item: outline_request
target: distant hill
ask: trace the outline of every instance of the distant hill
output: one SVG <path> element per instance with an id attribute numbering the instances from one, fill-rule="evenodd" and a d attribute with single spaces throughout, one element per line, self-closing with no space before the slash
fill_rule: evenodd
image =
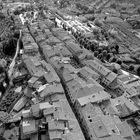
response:
<path id="1" fill-rule="evenodd" d="M 136 5 L 140 5 L 140 0 L 116 0 L 116 2 L 123 2 L 132 3 Z"/>

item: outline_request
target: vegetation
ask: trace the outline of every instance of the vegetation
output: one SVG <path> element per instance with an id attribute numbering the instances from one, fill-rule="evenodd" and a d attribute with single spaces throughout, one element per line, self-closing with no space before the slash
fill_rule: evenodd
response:
<path id="1" fill-rule="evenodd" d="M 140 76 L 140 67 L 139 65 L 136 69 L 137 75 Z"/>
<path id="2" fill-rule="evenodd" d="M 10 119 L 10 115 L 7 113 L 3 111 L 0 111 L 0 121 L 3 123 L 9 122 L 7 121 Z"/>
<path id="3" fill-rule="evenodd" d="M 138 14 L 140 14 L 140 6 L 137 10 Z"/>
<path id="4" fill-rule="evenodd" d="M 110 6 L 111 8 L 116 9 L 117 8 L 116 3 L 112 3 Z"/>
<path id="5" fill-rule="evenodd" d="M 133 71 L 135 67 L 133 66 L 135 65 L 130 65 L 129 67 L 129 71 Z"/>

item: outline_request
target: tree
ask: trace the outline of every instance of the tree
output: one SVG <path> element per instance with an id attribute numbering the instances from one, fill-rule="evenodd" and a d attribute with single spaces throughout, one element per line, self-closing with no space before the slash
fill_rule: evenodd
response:
<path id="1" fill-rule="evenodd" d="M 93 28 L 93 33 L 94 35 L 98 35 L 99 31 L 99 30 L 95 28 L 94 30 Z"/>
<path id="2" fill-rule="evenodd" d="M 99 27 L 102 27 L 103 26 L 103 22 L 97 19 L 95 19 L 94 22 L 95 25 Z"/>
<path id="3" fill-rule="evenodd" d="M 92 9 L 88 9 L 88 13 L 90 14 L 94 14 L 95 12 L 94 8 L 90 8 Z"/>
<path id="4" fill-rule="evenodd" d="M 122 65 L 122 61 L 119 59 L 115 62 L 118 63 L 120 65 Z"/>
<path id="5" fill-rule="evenodd" d="M 5 55 L 12 56 L 15 54 L 16 49 L 17 39 L 13 38 L 10 39 L 6 42 L 3 43 L 3 52 Z"/>
<path id="6" fill-rule="evenodd" d="M 83 46 L 87 49 L 88 45 L 87 43 Z"/>
<path id="7" fill-rule="evenodd" d="M 138 67 L 137 67 L 136 71 L 138 76 L 140 76 L 140 66 Z"/>
<path id="8" fill-rule="evenodd" d="M 117 43 L 115 46 L 116 53 L 118 54 L 119 52 L 119 45 Z"/>
<path id="9" fill-rule="evenodd" d="M 91 21 L 94 21 L 95 19 L 94 15 L 91 16 L 87 18 L 87 19 Z"/>
<path id="10" fill-rule="evenodd" d="M 90 50 L 94 52 L 95 48 L 93 43 L 92 45 L 91 43 Z"/>
<path id="11" fill-rule="evenodd" d="M 135 65 L 130 65 L 129 67 L 129 71 L 133 71 L 135 67 L 133 66 Z"/>
<path id="12" fill-rule="evenodd" d="M 138 14 L 140 14 L 140 6 L 137 10 Z"/>
<path id="13" fill-rule="evenodd" d="M 110 6 L 111 8 L 116 9 L 117 5 L 116 7 L 116 3 L 112 3 Z"/>
<path id="14" fill-rule="evenodd" d="M 104 57 L 103 56 L 101 52 L 98 56 L 98 57 L 100 60 Z"/>
<path id="15" fill-rule="evenodd" d="M 14 33 L 13 37 L 17 39 L 18 39 L 20 35 L 20 31 L 18 30 L 17 29 Z"/>
<path id="16" fill-rule="evenodd" d="M 114 54 L 116 54 L 117 53 L 115 49 L 114 48 L 110 51 Z"/>
<path id="17" fill-rule="evenodd" d="M 77 3 L 75 4 L 77 9 L 81 10 L 82 5 L 79 3 Z"/>
<path id="18" fill-rule="evenodd" d="M 95 57 L 97 57 L 99 53 L 98 51 L 95 51 L 94 54 Z"/>
<path id="19" fill-rule="evenodd" d="M 106 59 L 108 62 L 110 60 L 111 56 L 110 54 L 107 54 Z"/>
<path id="20" fill-rule="evenodd" d="M 10 119 L 10 115 L 7 113 L 3 111 L 0 111 L 0 121 L 3 123 L 9 122 L 7 121 Z"/>
<path id="21" fill-rule="evenodd" d="M 109 60 L 109 62 L 116 62 L 117 59 L 115 57 L 111 57 Z"/>
<path id="22" fill-rule="evenodd" d="M 112 71 L 117 74 L 118 72 L 118 70 L 117 69 L 113 69 Z"/>
<path id="23" fill-rule="evenodd" d="M 107 51 L 105 50 L 104 49 L 102 53 L 104 58 L 105 57 L 107 56 Z"/>
<path id="24" fill-rule="evenodd" d="M 102 47 L 98 48 L 99 53 L 102 53 L 102 48 L 100 48 Z"/>
<path id="25" fill-rule="evenodd" d="M 4 137 L 0 136 L 0 140 L 6 140 Z"/>
<path id="26" fill-rule="evenodd" d="M 81 39 L 81 43 L 80 44 L 84 46 L 85 44 L 85 43 L 84 39 Z"/>

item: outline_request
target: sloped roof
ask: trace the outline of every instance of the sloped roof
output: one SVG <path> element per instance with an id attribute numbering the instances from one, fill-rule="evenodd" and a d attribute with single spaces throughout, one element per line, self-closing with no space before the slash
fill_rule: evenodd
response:
<path id="1" fill-rule="evenodd" d="M 65 130 L 65 126 L 63 121 L 57 121 L 51 120 L 53 121 L 48 122 L 48 127 L 49 131 L 52 130 Z"/>
<path id="2" fill-rule="evenodd" d="M 24 134 L 31 134 L 37 132 L 38 128 L 37 129 L 36 121 L 32 119 L 27 119 L 23 121 L 22 124 L 22 129 Z"/>
<path id="3" fill-rule="evenodd" d="M 85 96 L 77 99 L 81 105 L 82 106 L 90 102 L 93 103 L 98 103 L 103 101 L 104 100 L 109 100 L 110 98 L 110 96 L 107 92 L 103 91 L 99 91 L 101 92 L 90 94 L 92 95 Z"/>

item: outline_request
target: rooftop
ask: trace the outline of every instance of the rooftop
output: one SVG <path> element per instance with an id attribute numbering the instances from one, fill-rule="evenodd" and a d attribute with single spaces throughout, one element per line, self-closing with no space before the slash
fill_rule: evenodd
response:
<path id="1" fill-rule="evenodd" d="M 23 135 L 24 133 L 25 135 L 28 134 L 36 133 L 38 129 L 37 126 L 37 122 L 35 120 L 31 119 L 25 119 L 24 121 L 23 119 L 22 126 Z"/>
<path id="2" fill-rule="evenodd" d="M 99 91 L 99 92 L 91 94 L 92 95 L 85 96 L 77 99 L 78 101 L 81 105 L 82 106 L 86 105 L 88 103 L 99 103 L 105 100 L 109 100 L 110 98 L 110 96 L 107 92 L 103 91 Z"/>
<path id="3" fill-rule="evenodd" d="M 97 80 L 100 76 L 100 75 L 88 67 L 86 66 L 82 68 L 79 70 L 79 72 L 80 74 L 88 78 L 92 78 L 91 77 L 95 80 Z"/>
<path id="4" fill-rule="evenodd" d="M 43 97 L 48 96 L 54 94 L 63 94 L 64 92 L 64 90 L 61 84 L 54 84 L 54 83 L 50 85 L 47 85 L 45 89 L 40 93 L 40 96 Z"/>

